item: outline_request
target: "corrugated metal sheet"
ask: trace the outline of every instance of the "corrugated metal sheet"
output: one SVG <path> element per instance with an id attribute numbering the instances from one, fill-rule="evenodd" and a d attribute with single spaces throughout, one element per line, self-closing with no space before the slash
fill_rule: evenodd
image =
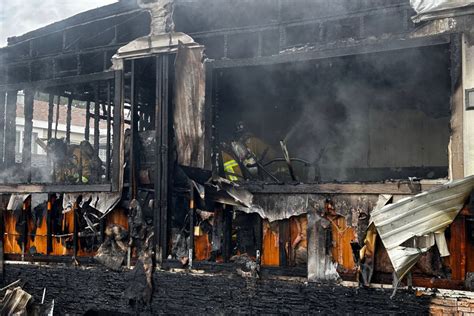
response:
<path id="1" fill-rule="evenodd" d="M 467 14 L 466 7 L 474 5 L 474 0 L 411 0 L 410 2 L 412 7 L 418 14 L 412 19 L 416 22 L 433 19 L 439 17 L 444 17 L 458 15 Z M 448 15 L 446 15 L 447 12 L 452 12 Z"/>
<path id="2" fill-rule="evenodd" d="M 424 248 L 414 246 L 412 247 L 405 247 L 401 245 L 415 237 L 421 237 L 433 234 L 441 234 L 452 222 L 462 208 L 469 195 L 474 188 L 474 175 L 463 179 L 450 182 L 442 186 L 430 191 L 422 193 L 410 198 L 404 199 L 396 203 L 388 205 L 379 210 L 374 211 L 371 216 L 383 243 L 388 252 L 390 259 L 399 278 L 402 278 L 416 262 L 423 252 L 428 251 L 432 244 L 424 245 Z M 443 241 L 444 237 L 438 235 L 433 240 L 439 241 L 441 248 L 444 248 Z M 445 249 L 441 249 L 445 255 Z"/>

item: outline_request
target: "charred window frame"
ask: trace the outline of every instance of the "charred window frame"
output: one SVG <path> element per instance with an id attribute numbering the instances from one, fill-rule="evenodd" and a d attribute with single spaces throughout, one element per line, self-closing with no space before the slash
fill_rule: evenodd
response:
<path id="1" fill-rule="evenodd" d="M 104 191 L 118 191 L 121 186 L 120 182 L 121 176 L 120 162 L 121 158 L 121 134 L 123 122 L 121 71 L 113 71 L 99 74 L 87 75 L 58 80 L 48 80 L 32 84 L 8 86 L 0 94 L 0 154 L 0 168 L 5 176 L 0 187 L 0 192 L 11 193 L 83 192 Z M 81 176 L 83 163 L 78 163 L 75 169 L 79 175 L 78 181 L 60 179 L 57 177 L 59 168 L 55 164 L 51 143 L 62 134 L 64 147 L 71 146 L 72 123 L 72 111 L 77 111 L 81 117 L 85 116 L 84 126 L 75 127 L 78 137 L 90 144 L 87 148 L 97 157 L 100 150 L 105 151 L 104 161 L 95 161 L 99 172 L 91 172 L 86 182 Z M 31 155 L 36 144 L 32 144 L 33 136 L 33 125 L 36 93 L 40 93 L 47 98 L 47 108 L 42 105 L 43 116 L 47 116 L 47 126 L 42 127 L 45 133 L 45 141 L 39 143 L 47 154 L 44 160 L 45 170 L 49 165 L 50 171 L 46 170 L 45 177 L 35 178 L 32 172 L 32 160 L 38 158 Z M 19 157 L 15 157 L 15 144 L 18 143 L 16 132 L 16 117 L 18 100 L 17 95 L 20 90 L 24 90 L 24 118 L 25 122 L 22 140 L 21 163 L 16 163 Z M 17 172 L 22 176 L 16 181 L 12 181 L 14 174 L 8 175 L 8 171 Z M 60 123 L 64 130 L 58 132 L 58 127 Z M 80 108 L 74 106 L 80 103 Z M 66 173 L 67 166 L 62 171 Z"/>

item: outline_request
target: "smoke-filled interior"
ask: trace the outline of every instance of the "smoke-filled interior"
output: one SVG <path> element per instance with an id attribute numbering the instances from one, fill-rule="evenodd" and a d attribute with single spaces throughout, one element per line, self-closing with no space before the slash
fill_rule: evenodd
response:
<path id="1" fill-rule="evenodd" d="M 283 157 L 279 140 L 285 140 L 291 158 L 298 158 L 308 162 L 292 161 L 298 181 L 311 182 L 354 181 L 377 181 L 415 177 L 430 179 L 448 177 L 448 144 L 450 133 L 450 53 L 447 45 L 429 47 L 417 48 L 336 58 L 260 66 L 242 67 L 219 70 L 216 97 L 219 109 L 218 134 L 220 142 L 229 143 L 236 138 L 234 133 L 236 123 L 242 121 L 246 131 L 266 143 L 275 154 L 266 160 Z M 278 161 L 268 166 L 280 180 L 289 180 L 285 162 Z"/>

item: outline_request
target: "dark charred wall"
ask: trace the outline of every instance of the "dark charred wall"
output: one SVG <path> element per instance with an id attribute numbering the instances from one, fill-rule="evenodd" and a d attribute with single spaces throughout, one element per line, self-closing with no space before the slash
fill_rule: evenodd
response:
<path id="1" fill-rule="evenodd" d="M 113 272 L 100 268 L 91 269 L 56 266 L 45 267 L 29 265 L 6 265 L 7 284 L 21 278 L 28 283 L 23 288 L 38 300 L 42 297 L 43 290 L 46 286 L 46 303 L 55 300 L 55 315 L 79 315 L 92 310 L 116 315 L 187 314 L 309 314 L 319 313 L 328 314 L 428 314 L 430 297 L 416 297 L 414 293 L 399 292 L 393 301 L 389 299 L 390 291 L 370 289 L 360 289 L 285 281 L 270 280 L 258 281 L 246 280 L 236 276 L 218 275 L 210 276 L 163 272 L 154 273 L 155 290 L 151 305 L 146 308 L 142 306 L 131 307 L 123 297 L 123 293 L 128 284 L 126 280 L 128 273 Z"/>
<path id="2" fill-rule="evenodd" d="M 176 30 L 191 34 L 196 41 L 206 46 L 206 55 L 212 59 L 242 59 L 276 55 L 281 51 L 289 48 L 308 45 L 329 45 L 339 41 L 397 37 L 408 32 L 415 27 L 410 18 L 414 13 L 407 0 L 360 0 L 352 1 L 338 0 L 334 1 L 316 0 L 288 0 L 276 1 L 272 0 L 252 1 L 206 1 L 183 0 L 177 2 L 174 15 Z"/>

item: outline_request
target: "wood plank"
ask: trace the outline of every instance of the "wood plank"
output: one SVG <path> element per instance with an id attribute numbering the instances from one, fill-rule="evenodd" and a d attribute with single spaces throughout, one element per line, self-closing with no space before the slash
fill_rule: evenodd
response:
<path id="1" fill-rule="evenodd" d="M 8 91 L 7 96 L 6 106 L 6 110 L 5 135 L 5 152 L 4 163 L 5 167 L 12 167 L 15 163 L 15 154 L 16 132 L 16 113 L 17 95 L 17 91 Z"/>
<path id="2" fill-rule="evenodd" d="M 420 192 L 419 186 L 408 183 L 387 182 L 385 183 L 334 183 L 312 184 L 298 184 L 294 185 L 290 184 L 285 184 L 281 185 L 277 184 L 243 184 L 241 187 L 246 189 L 256 194 L 381 194 L 404 195 L 412 195 Z M 443 180 L 438 183 L 421 183 L 421 190 L 425 191 L 441 185 L 442 185 Z"/>
<path id="3" fill-rule="evenodd" d="M 0 185 L 0 193 L 11 193 L 9 194 L 18 193 L 63 193 L 92 192 L 111 192 L 111 184 L 78 185 L 61 185 L 53 184 L 55 185 L 41 184 L 23 184 L 19 185 Z"/>
<path id="4" fill-rule="evenodd" d="M 5 113 L 6 103 L 5 105 L 6 99 L 6 92 L 4 91 L 0 91 L 0 165 L 3 164 L 4 156 L 4 144 L 5 128 Z"/>
<path id="5" fill-rule="evenodd" d="M 34 95 L 34 91 L 30 90 L 25 90 L 24 115 L 25 123 L 24 127 L 23 140 L 22 163 L 25 172 L 27 172 L 27 183 L 31 183 L 31 169 L 32 141 L 33 119 L 33 111 Z"/>
<path id="6" fill-rule="evenodd" d="M 451 91 L 452 95 L 451 100 L 451 122 L 450 157 L 450 179 L 459 179 L 464 177 L 464 159 L 463 136 L 463 122 L 464 104 L 463 91 L 462 68 L 462 37 L 459 35 L 452 35 L 451 46 L 451 81 L 452 79 Z"/>

